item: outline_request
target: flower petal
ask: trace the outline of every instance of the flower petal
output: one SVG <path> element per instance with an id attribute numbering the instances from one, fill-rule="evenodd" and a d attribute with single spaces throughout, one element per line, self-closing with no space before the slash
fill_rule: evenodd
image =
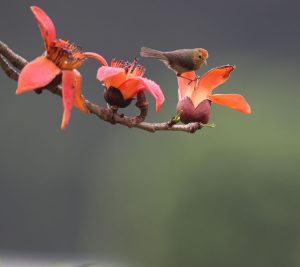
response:
<path id="1" fill-rule="evenodd" d="M 74 69 L 73 71 L 74 79 L 73 81 L 75 90 L 74 103 L 75 107 L 84 112 L 88 113 L 89 111 L 86 106 L 85 103 L 85 98 L 82 96 L 81 91 L 81 83 L 82 79 L 81 75 L 78 70 Z"/>
<path id="2" fill-rule="evenodd" d="M 76 77 L 74 72 L 72 71 L 74 70 L 65 70 L 63 71 L 62 80 L 62 94 L 63 106 L 64 110 L 63 117 L 61 125 L 61 129 L 65 129 L 68 125 L 70 119 L 72 107 L 73 107 L 75 98 Z"/>
<path id="3" fill-rule="evenodd" d="M 43 87 L 50 83 L 61 71 L 54 63 L 43 56 L 41 56 L 32 61 L 25 66 L 22 70 L 19 76 L 18 83 L 18 87 L 15 94 L 20 94 L 24 92 L 32 90 Z"/>
<path id="4" fill-rule="evenodd" d="M 192 100 L 195 106 L 196 106 L 211 95 L 212 90 L 214 89 L 225 82 L 229 77 L 230 73 L 235 69 L 235 67 L 230 65 L 227 65 L 223 66 L 212 69 L 202 76 L 197 82 L 194 90 L 191 96 L 191 100 Z"/>
<path id="5" fill-rule="evenodd" d="M 104 66 L 108 66 L 108 64 L 106 60 L 100 55 L 96 53 L 92 52 L 84 52 L 83 54 L 84 56 L 93 58 L 97 60 L 100 64 Z"/>
<path id="6" fill-rule="evenodd" d="M 198 82 L 196 90 L 204 90 L 209 92 L 210 93 L 217 87 L 225 82 L 226 82 L 229 77 L 231 72 L 235 69 L 235 66 L 230 65 L 226 65 L 224 66 L 223 66 L 212 69 L 202 76 Z"/>
<path id="7" fill-rule="evenodd" d="M 113 67 L 103 66 L 99 68 L 97 74 L 97 79 L 101 81 L 105 84 L 105 85 L 108 90 L 111 86 L 112 87 L 118 88 L 126 79 L 126 74 L 124 69 L 123 68 Z"/>
<path id="8" fill-rule="evenodd" d="M 182 75 L 178 77 L 178 97 L 179 101 L 185 98 L 186 97 L 191 97 L 192 93 L 194 90 L 196 83 L 196 76 L 194 71 L 189 71 L 191 72 L 187 72 L 180 74 Z"/>
<path id="9" fill-rule="evenodd" d="M 39 26 L 42 37 L 44 40 L 47 51 L 48 51 L 53 41 L 54 42 L 56 39 L 56 32 L 55 27 L 51 19 L 50 18 L 43 10 L 36 6 L 32 6 L 31 9 L 36 19 Z"/>
<path id="10" fill-rule="evenodd" d="M 133 98 L 139 91 L 147 91 L 153 95 L 156 100 L 156 111 L 159 112 L 160 108 L 164 101 L 164 95 L 159 85 L 158 85 L 154 82 L 146 78 L 138 77 L 134 77 L 130 78 L 122 84 L 119 88 L 119 89 L 123 96 L 125 100 Z"/>
<path id="11" fill-rule="evenodd" d="M 213 94 L 215 95 L 211 95 L 209 98 L 213 103 L 218 104 L 224 105 L 228 107 L 239 111 L 246 114 L 250 114 L 251 113 L 251 109 L 248 103 L 242 95 L 236 94 Z"/>

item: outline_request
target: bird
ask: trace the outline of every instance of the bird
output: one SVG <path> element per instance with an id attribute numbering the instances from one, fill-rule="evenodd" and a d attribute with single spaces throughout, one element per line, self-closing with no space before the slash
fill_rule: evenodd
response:
<path id="1" fill-rule="evenodd" d="M 208 52 L 205 48 L 184 49 L 180 49 L 172 51 L 167 51 L 165 52 L 146 47 L 142 47 L 140 53 L 141 56 L 147 58 L 152 58 L 157 59 L 161 61 L 167 65 L 171 69 L 175 72 L 177 76 L 181 76 L 183 73 L 200 69 L 204 65 L 206 65 L 206 61 L 209 56 Z"/>

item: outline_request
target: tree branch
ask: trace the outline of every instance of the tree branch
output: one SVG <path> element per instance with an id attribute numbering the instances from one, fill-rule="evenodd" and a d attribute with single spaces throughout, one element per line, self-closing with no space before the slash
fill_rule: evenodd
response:
<path id="1" fill-rule="evenodd" d="M 197 122 L 184 125 L 179 125 L 174 123 L 172 119 L 169 122 L 155 123 L 144 122 L 147 115 L 148 109 L 148 103 L 143 93 L 137 96 L 137 101 L 136 106 L 140 109 L 140 113 L 138 116 L 130 117 L 118 113 L 114 110 L 110 108 L 105 108 L 97 105 L 88 100 L 85 101 L 87 107 L 90 113 L 94 114 L 102 120 L 109 122 L 113 124 L 120 124 L 126 126 L 130 128 L 138 128 L 149 132 L 164 131 L 181 131 L 191 133 L 193 133 L 200 129 L 205 125 Z M 7 45 L 0 41 L 0 65 L 4 72 L 9 78 L 18 81 L 19 72 L 28 62 L 24 58 L 17 54 L 7 46 Z M 39 94 L 45 89 L 49 90 L 52 93 L 61 97 L 62 95 L 62 89 L 59 85 L 61 82 L 61 77 L 60 76 L 44 88 L 40 88 L 34 91 Z"/>

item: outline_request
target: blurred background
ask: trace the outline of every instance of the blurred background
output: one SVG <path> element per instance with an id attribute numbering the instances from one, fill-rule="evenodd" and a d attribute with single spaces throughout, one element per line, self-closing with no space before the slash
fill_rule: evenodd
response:
<path id="1" fill-rule="evenodd" d="M 163 50 L 182 48 L 205 47 L 210 54 L 207 67 L 200 70 L 200 75 L 211 68 L 226 64 L 235 64 L 237 68 L 227 83 L 219 87 L 217 93 L 241 93 L 250 103 L 253 113 L 248 116 L 222 106 L 213 105 L 211 121 L 218 126 L 214 129 L 204 129 L 194 134 L 165 132 L 151 133 L 109 124 L 75 110 L 68 128 L 64 131 L 60 130 L 62 111 L 61 99 L 45 91 L 41 96 L 31 93 L 15 96 L 16 82 L 8 78 L 0 70 L 1 99 L 0 114 L 0 267 L 2 257 L 56 258 L 97 259 L 144 267 L 194 267 L 198 266 L 263 267 L 300 266 L 300 182 L 299 69 L 300 25 L 298 1 L 264 0 L 243 1 L 227 0 L 145 1 L 141 0 L 111 1 L 32 1 L 2 0 L 0 15 L 1 40 L 26 59 L 31 60 L 43 53 L 43 41 L 29 6 L 37 5 L 45 10 L 54 21 L 58 36 L 76 43 L 86 51 L 98 52 L 110 61 L 113 57 L 130 60 L 137 56 L 141 45 Z M 146 75 L 161 85 L 165 93 L 166 101 L 160 114 L 155 112 L 153 99 L 149 96 L 151 103 L 148 121 L 165 121 L 174 115 L 177 98 L 177 83 L 175 75 L 158 61 L 141 59 L 147 70 Z M 98 64 L 90 59 L 80 70 L 83 76 L 84 94 L 94 102 L 105 105 L 102 95 L 103 89 L 95 77 Z M 134 105 L 126 114 L 137 112 Z"/>

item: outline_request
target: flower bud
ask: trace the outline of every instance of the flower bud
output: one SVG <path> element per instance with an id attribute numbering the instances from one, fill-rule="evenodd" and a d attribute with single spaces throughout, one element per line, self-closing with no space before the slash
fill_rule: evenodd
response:
<path id="1" fill-rule="evenodd" d="M 209 100 L 204 100 L 195 108 L 190 98 L 187 97 L 178 102 L 176 109 L 177 113 L 180 114 L 180 119 L 182 123 L 186 124 L 192 122 L 200 122 L 204 124 L 207 124 L 209 120 L 210 116 L 210 114 L 211 104 Z"/>

